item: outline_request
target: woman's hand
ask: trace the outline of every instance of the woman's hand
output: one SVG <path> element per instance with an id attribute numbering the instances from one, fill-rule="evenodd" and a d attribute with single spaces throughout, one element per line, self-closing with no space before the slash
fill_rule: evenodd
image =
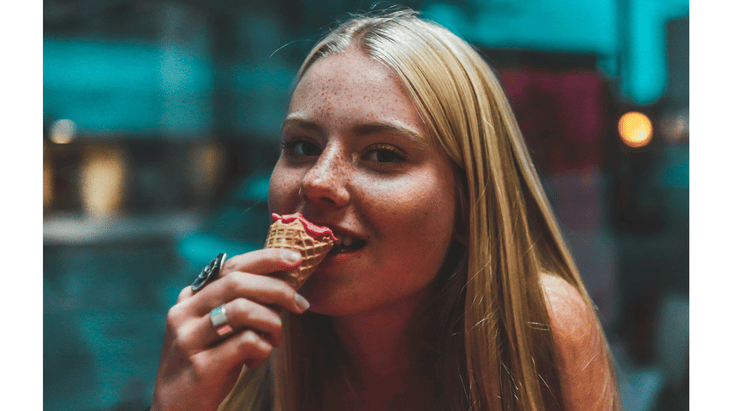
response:
<path id="1" fill-rule="evenodd" d="M 173 410 L 215 410 L 232 389 L 244 365 L 253 369 L 266 361 L 274 346 L 281 344 L 282 326 L 279 310 L 283 308 L 298 314 L 307 310 L 308 302 L 283 281 L 267 276 L 271 272 L 293 269 L 301 263 L 301 256 L 296 252 L 284 249 L 268 248 L 233 257 L 226 261 L 219 278 L 193 294 L 191 287 L 186 287 L 180 294 L 176 304 L 168 311 L 166 333 L 155 385 L 152 410 L 158 411 Z M 221 305 L 225 305 L 226 315 L 233 332 L 221 338 L 211 324 L 210 311 Z"/>

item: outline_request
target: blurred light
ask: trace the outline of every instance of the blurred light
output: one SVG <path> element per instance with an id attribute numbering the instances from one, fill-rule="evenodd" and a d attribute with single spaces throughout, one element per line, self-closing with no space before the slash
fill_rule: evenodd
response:
<path id="1" fill-rule="evenodd" d="M 218 144 L 209 140 L 205 140 L 192 145 L 187 154 L 188 165 L 187 169 L 187 178 L 193 189 L 198 199 L 207 199 L 212 195 L 223 174 L 225 159 L 225 154 L 223 148 Z"/>
<path id="2" fill-rule="evenodd" d="M 669 143 L 676 143 L 688 138 L 689 130 L 689 122 L 688 113 L 684 110 L 663 116 L 659 123 L 659 130 L 660 128 L 662 138 Z"/>
<path id="3" fill-rule="evenodd" d="M 53 182 L 54 176 L 53 169 L 49 157 L 48 149 L 46 148 L 47 144 L 44 143 L 43 152 L 44 150 L 43 157 L 43 206 L 44 210 L 49 210 L 53 204 L 54 198 Z"/>
<path id="4" fill-rule="evenodd" d="M 653 135 L 653 131 L 651 122 L 647 116 L 638 112 L 628 112 L 621 117 L 618 124 L 619 133 L 622 140 L 628 146 L 635 148 L 646 146 L 651 140 Z"/>
<path id="5" fill-rule="evenodd" d="M 51 141 L 57 144 L 67 144 L 71 142 L 75 137 L 76 133 L 76 126 L 74 122 L 70 120 L 65 119 L 55 121 L 52 125 L 51 130 L 50 137 Z"/>
<path id="6" fill-rule="evenodd" d="M 92 147 L 86 154 L 81 169 L 81 187 L 82 203 L 85 211 L 95 216 L 106 216 L 117 213 L 121 208 L 124 197 L 127 169 L 127 160 L 123 151 L 117 147 Z"/>

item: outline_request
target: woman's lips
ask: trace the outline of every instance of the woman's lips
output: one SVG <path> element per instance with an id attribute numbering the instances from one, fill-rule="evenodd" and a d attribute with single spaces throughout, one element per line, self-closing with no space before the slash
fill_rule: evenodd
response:
<path id="1" fill-rule="evenodd" d="M 352 247 L 343 247 L 335 245 L 331 251 L 326 256 L 313 275 L 316 275 L 317 271 L 324 270 L 330 270 L 347 263 L 360 254 L 360 253 L 366 245 L 364 241 L 360 240 L 354 242 Z M 357 247 L 353 246 L 357 245 Z"/>

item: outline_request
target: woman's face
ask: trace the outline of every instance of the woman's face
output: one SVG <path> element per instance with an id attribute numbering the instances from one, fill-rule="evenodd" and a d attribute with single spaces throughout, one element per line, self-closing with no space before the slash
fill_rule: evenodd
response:
<path id="1" fill-rule="evenodd" d="M 454 234 L 456 207 L 455 183 L 451 164 L 423 121 L 397 76 L 384 66 L 358 50 L 350 50 L 327 57 L 311 66 L 293 94 L 288 113 L 282 127 L 283 150 L 270 181 L 269 199 L 271 212 L 282 214 L 299 212 L 312 222 L 329 227 L 347 246 L 337 247 L 329 254 L 300 291 L 311 302 L 311 311 L 331 315 L 354 315 L 396 303 L 417 302 L 440 268 Z"/>

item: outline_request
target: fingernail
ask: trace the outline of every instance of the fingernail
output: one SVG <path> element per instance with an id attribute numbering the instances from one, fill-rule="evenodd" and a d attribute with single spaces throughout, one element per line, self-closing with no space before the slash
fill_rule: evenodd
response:
<path id="1" fill-rule="evenodd" d="M 310 305 L 306 299 L 297 293 L 295 296 L 295 304 L 298 309 L 303 312 L 309 309 Z"/>
<path id="2" fill-rule="evenodd" d="M 283 256 L 283 260 L 288 263 L 293 264 L 298 262 L 301 258 L 301 254 L 295 251 L 291 250 L 287 250 L 284 254 Z"/>

